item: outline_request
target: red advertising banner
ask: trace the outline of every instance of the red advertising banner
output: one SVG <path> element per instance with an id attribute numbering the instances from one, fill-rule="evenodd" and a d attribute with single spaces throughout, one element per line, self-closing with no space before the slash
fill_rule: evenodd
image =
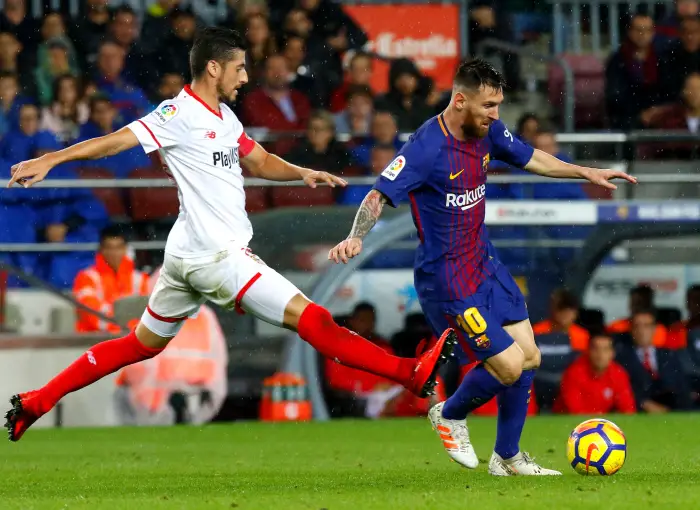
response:
<path id="1" fill-rule="evenodd" d="M 423 73 L 433 78 L 438 88 L 444 90 L 451 89 L 453 76 L 459 61 L 460 49 L 459 9 L 458 5 L 436 5 L 394 4 L 390 5 L 349 5 L 343 7 L 367 34 L 370 41 L 369 50 L 387 58 L 399 58 L 404 57 L 412 59 Z M 388 76 L 389 64 L 385 62 L 375 61 L 372 86 L 376 92 L 385 92 L 388 88 Z"/>

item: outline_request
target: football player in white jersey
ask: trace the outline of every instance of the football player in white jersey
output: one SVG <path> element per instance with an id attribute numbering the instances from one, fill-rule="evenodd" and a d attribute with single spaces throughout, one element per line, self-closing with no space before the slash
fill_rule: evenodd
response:
<path id="1" fill-rule="evenodd" d="M 176 98 L 164 102 L 148 115 L 111 134 L 77 144 L 63 150 L 14 165 L 8 186 L 18 183 L 28 187 L 44 179 L 54 166 L 68 161 L 98 159 L 141 145 L 147 153 L 157 151 L 177 184 L 181 210 L 168 238 L 162 270 L 139 325 L 126 336 L 97 344 L 40 389 L 14 395 L 5 420 L 10 440 L 17 441 L 36 420 L 51 409 L 64 395 L 82 388 L 123 367 L 156 356 L 177 333 L 187 318 L 193 316 L 206 300 L 241 313 L 248 312 L 261 319 L 296 332 L 323 355 L 343 364 L 382 376 L 401 384 L 419 396 L 426 396 L 433 391 L 437 370 L 451 352 L 456 337 L 451 329 L 446 330 L 439 340 L 415 358 L 400 358 L 389 354 L 369 341 L 336 324 L 328 310 L 312 302 L 291 283 L 255 256 L 248 247 L 253 232 L 246 213 L 241 162 L 255 177 L 277 181 L 302 181 L 313 188 L 320 184 L 345 185 L 345 181 L 329 174 L 295 166 L 266 151 L 246 135 L 240 122 L 225 103 L 235 100 L 238 89 L 247 82 L 244 41 L 236 31 L 220 28 L 206 28 L 199 33 L 190 52 L 190 63 L 193 80 Z"/>

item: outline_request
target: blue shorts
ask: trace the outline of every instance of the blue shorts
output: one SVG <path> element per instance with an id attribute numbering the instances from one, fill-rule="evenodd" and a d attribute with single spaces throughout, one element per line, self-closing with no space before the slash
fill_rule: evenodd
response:
<path id="1" fill-rule="evenodd" d="M 473 295 L 459 300 L 442 302 L 425 300 L 418 296 L 425 316 L 435 335 L 439 336 L 448 327 L 454 328 L 458 337 L 456 353 L 461 363 L 467 364 L 477 360 L 483 361 L 500 353 L 514 343 L 513 338 L 504 330 L 503 326 L 529 319 L 525 299 L 517 284 L 504 265 L 499 265 L 495 273 L 484 281 Z"/>

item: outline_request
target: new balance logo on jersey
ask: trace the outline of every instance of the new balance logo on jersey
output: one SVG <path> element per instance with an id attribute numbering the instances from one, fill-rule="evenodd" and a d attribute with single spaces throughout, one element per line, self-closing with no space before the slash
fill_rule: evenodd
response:
<path id="1" fill-rule="evenodd" d="M 466 190 L 463 194 L 459 194 L 448 193 L 446 196 L 446 207 L 460 207 L 463 211 L 471 208 L 475 206 L 483 200 L 485 195 L 485 186 L 487 185 L 483 184 L 478 187 L 470 190 Z"/>
<path id="2" fill-rule="evenodd" d="M 216 137 L 216 132 L 212 131 L 207 131 L 205 134 L 205 138 L 210 139 L 215 139 Z"/>
<path id="3" fill-rule="evenodd" d="M 221 151 L 213 153 L 213 166 L 221 166 L 225 168 L 231 168 L 234 166 L 239 164 L 239 157 L 237 148 L 232 148 L 227 152 Z"/>

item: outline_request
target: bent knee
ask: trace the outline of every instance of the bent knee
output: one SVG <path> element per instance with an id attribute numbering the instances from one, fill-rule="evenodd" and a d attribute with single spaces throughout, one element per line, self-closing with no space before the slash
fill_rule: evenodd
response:
<path id="1" fill-rule="evenodd" d="M 524 364 L 525 357 L 522 350 L 514 343 L 512 346 L 487 361 L 494 373 L 493 375 L 503 384 L 509 386 L 518 381 L 522 373 Z"/>
<path id="2" fill-rule="evenodd" d="M 541 362 L 541 353 L 539 348 L 535 347 L 531 351 L 526 354 L 523 365 L 523 370 L 528 370 L 539 369 Z"/>
<path id="3" fill-rule="evenodd" d="M 523 369 L 522 365 L 518 366 L 516 363 L 503 367 L 503 369 L 498 372 L 498 377 L 501 383 L 505 385 L 510 386 L 516 383 L 520 379 Z"/>

